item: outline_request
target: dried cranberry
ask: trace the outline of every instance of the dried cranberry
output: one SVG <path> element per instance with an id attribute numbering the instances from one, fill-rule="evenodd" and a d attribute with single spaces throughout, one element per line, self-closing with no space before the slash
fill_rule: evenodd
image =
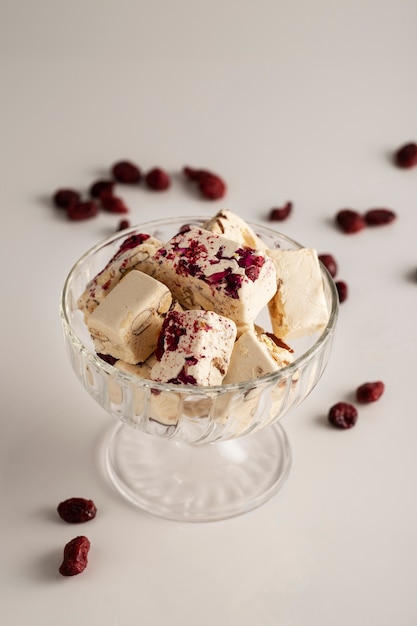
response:
<path id="1" fill-rule="evenodd" d="M 199 169 L 194 169 L 187 166 L 183 168 L 183 172 L 188 179 L 197 183 L 199 190 L 204 197 L 211 200 L 216 200 L 222 198 L 226 192 L 226 185 L 221 177 L 207 170 Z"/>
<path id="2" fill-rule="evenodd" d="M 90 188 L 90 193 L 91 197 L 100 199 L 104 195 L 112 195 L 115 185 L 114 181 L 110 180 L 98 180 L 92 184 Z"/>
<path id="3" fill-rule="evenodd" d="M 328 414 L 328 420 L 330 424 L 340 429 L 348 429 L 353 427 L 356 423 L 358 415 L 357 410 L 353 405 L 343 402 L 339 402 L 331 407 Z"/>
<path id="4" fill-rule="evenodd" d="M 121 214 L 130 212 L 124 201 L 120 198 L 116 196 L 104 194 L 100 199 L 101 205 L 103 208 L 105 210 L 112 213 L 117 213 Z"/>
<path id="5" fill-rule="evenodd" d="M 130 228 L 130 221 L 126 219 L 121 219 L 118 225 L 117 231 L 121 231 Z"/>
<path id="6" fill-rule="evenodd" d="M 101 353 L 97 353 L 97 356 L 107 363 L 111 365 L 114 365 L 118 359 L 110 355 L 105 354 Z"/>
<path id="7" fill-rule="evenodd" d="M 363 217 L 356 211 L 349 209 L 344 209 L 339 211 L 336 215 L 336 221 L 339 227 L 344 233 L 349 234 L 355 233 L 361 231 L 365 226 L 365 221 Z"/>
<path id="8" fill-rule="evenodd" d="M 335 284 L 338 294 L 340 304 L 341 303 L 345 301 L 347 299 L 348 295 L 348 287 L 345 281 L 336 281 Z"/>
<path id="9" fill-rule="evenodd" d="M 219 177 L 215 175 L 210 174 L 200 179 L 198 186 L 201 193 L 204 197 L 210 200 L 216 200 L 222 198 L 225 194 L 226 190 L 226 186 L 223 180 Z"/>
<path id="10" fill-rule="evenodd" d="M 394 156 L 394 160 L 397 166 L 404 168 L 409 168 L 417 165 L 417 144 L 412 142 L 411 142 L 404 145 L 397 150 Z"/>
<path id="11" fill-rule="evenodd" d="M 392 210 L 384 208 L 378 208 L 374 209 L 371 209 L 366 212 L 364 216 L 365 221 L 368 226 L 375 226 L 388 224 L 396 219 L 396 214 Z"/>
<path id="12" fill-rule="evenodd" d="M 83 220 L 88 219 L 94 217 L 98 214 L 98 206 L 95 201 L 88 201 L 80 202 L 76 204 L 68 206 L 66 210 L 68 218 L 72 220 Z"/>
<path id="13" fill-rule="evenodd" d="M 88 554 L 90 547 L 90 542 L 88 538 L 84 536 L 77 536 L 65 545 L 64 552 L 63 561 L 59 569 L 59 573 L 64 576 L 72 576 L 77 575 L 83 572 L 87 566 L 88 562 Z"/>
<path id="14" fill-rule="evenodd" d="M 53 201 L 56 207 L 66 209 L 71 206 L 77 205 L 80 201 L 80 196 L 79 192 L 73 189 L 67 188 L 63 188 L 56 191 L 53 197 Z"/>
<path id="15" fill-rule="evenodd" d="M 135 164 L 129 161 L 119 161 L 113 165 L 112 170 L 112 174 L 116 181 L 127 184 L 134 184 L 140 182 L 141 178 L 141 172 L 139 167 Z"/>
<path id="16" fill-rule="evenodd" d="M 171 181 L 170 177 L 167 172 L 159 168 L 154 168 L 148 172 L 145 177 L 145 181 L 148 187 L 153 190 L 158 191 L 166 190 L 170 187 Z"/>
<path id="17" fill-rule="evenodd" d="M 71 523 L 81 523 L 89 521 L 95 518 L 97 511 L 94 501 L 78 497 L 74 497 L 63 501 L 58 505 L 57 510 L 60 517 L 65 521 Z"/>
<path id="18" fill-rule="evenodd" d="M 288 218 L 291 212 L 293 207 L 292 202 L 288 202 L 281 207 L 271 208 L 269 215 L 269 221 L 282 221 Z"/>
<path id="19" fill-rule="evenodd" d="M 338 268 L 335 258 L 330 254 L 322 254 L 318 257 L 320 261 L 323 265 L 324 265 L 330 274 L 334 279 L 337 274 Z"/>
<path id="20" fill-rule="evenodd" d="M 356 391 L 356 398 L 359 403 L 368 403 L 377 401 L 383 393 L 385 388 L 384 383 L 380 381 L 372 382 L 365 383 L 358 387 Z"/>

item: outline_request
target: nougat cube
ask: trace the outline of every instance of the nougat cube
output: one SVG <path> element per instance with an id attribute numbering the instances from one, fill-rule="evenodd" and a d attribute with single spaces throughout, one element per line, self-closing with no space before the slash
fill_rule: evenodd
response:
<path id="1" fill-rule="evenodd" d="M 112 290 L 90 315 L 87 321 L 88 328 L 94 343 L 97 353 L 108 354 L 127 363 L 134 364 L 145 361 L 156 348 L 158 338 L 166 314 L 170 308 L 172 301 L 172 297 L 168 288 L 157 280 L 138 270 L 131 270 Z"/>
<path id="2" fill-rule="evenodd" d="M 149 261 L 151 274 L 169 287 L 173 295 L 185 308 L 210 310 L 233 320 L 238 326 L 251 324 L 261 310 L 273 296 L 277 287 L 274 262 L 262 251 L 243 246 L 232 240 L 197 227 L 193 226 L 175 236 L 166 244 L 159 249 Z"/>
<path id="3" fill-rule="evenodd" d="M 169 312 L 165 319 L 158 343 L 156 354 L 158 361 L 152 368 L 151 377 L 154 381 L 178 384 L 207 385 L 221 385 L 228 368 L 231 354 L 237 333 L 237 328 L 233 321 L 212 311 L 194 310 L 187 310 L 182 312 L 174 311 Z"/>
<path id="4" fill-rule="evenodd" d="M 310 335 L 324 329 L 329 319 L 329 313 L 324 291 L 321 269 L 316 250 L 307 248 L 296 250 L 284 250 L 276 249 L 267 251 L 275 266 L 277 281 L 277 291 L 268 304 L 273 333 L 279 338 L 292 339 Z"/>
<path id="5" fill-rule="evenodd" d="M 118 250 L 102 270 L 89 281 L 83 293 L 78 300 L 78 307 L 84 314 L 85 321 L 100 303 L 105 298 L 124 276 L 133 269 L 146 271 L 146 264 L 149 257 L 155 253 L 158 248 L 162 245 L 161 241 L 147 234 L 134 234 L 129 236 L 123 241 Z"/>
<path id="6" fill-rule="evenodd" d="M 292 362 L 293 358 L 291 348 L 283 343 L 274 341 L 269 334 L 262 332 L 258 334 L 255 330 L 246 330 L 236 341 L 232 353 L 228 370 L 223 382 L 227 384 L 253 380 L 278 370 Z"/>

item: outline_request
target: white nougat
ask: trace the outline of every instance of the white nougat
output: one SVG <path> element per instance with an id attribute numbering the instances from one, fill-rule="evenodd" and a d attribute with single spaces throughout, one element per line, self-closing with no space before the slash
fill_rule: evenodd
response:
<path id="1" fill-rule="evenodd" d="M 155 349 L 164 318 L 172 303 L 171 293 L 167 287 L 155 279 L 137 270 L 131 270 L 113 289 L 88 318 L 87 324 L 97 352 L 105 354 L 110 354 L 115 358 L 134 364 L 145 361 Z"/>
<path id="2" fill-rule="evenodd" d="M 273 332 L 278 338 L 292 339 L 302 337 L 324 329 L 328 321 L 329 313 L 324 292 L 321 270 L 316 250 L 305 248 L 297 250 L 286 250 L 276 249 L 266 251 L 274 262 L 277 279 L 277 290 L 268 305 Z"/>
<path id="3" fill-rule="evenodd" d="M 185 308 L 210 310 L 230 318 L 239 326 L 251 324 L 261 310 L 275 293 L 277 287 L 275 270 L 273 261 L 262 251 L 242 246 L 236 242 L 197 227 L 191 227 L 184 232 L 177 234 L 166 244 L 157 251 L 148 264 L 151 274 L 169 287 L 173 295 Z"/>
<path id="4" fill-rule="evenodd" d="M 134 269 L 146 271 L 146 262 L 156 251 L 162 244 L 159 240 L 146 234 L 135 234 L 127 237 L 122 243 L 116 253 L 99 273 L 90 280 L 78 301 L 78 308 L 83 311 L 86 322 L 88 317 L 127 273 Z"/>
<path id="5" fill-rule="evenodd" d="M 210 385 L 220 385 L 228 369 L 231 355 L 237 332 L 235 323 L 231 320 L 212 311 L 190 310 L 182 312 L 171 311 L 166 317 L 158 346 L 157 354 L 158 360 L 152 369 L 151 374 L 152 379 L 159 382 L 165 382 L 177 384 Z"/>

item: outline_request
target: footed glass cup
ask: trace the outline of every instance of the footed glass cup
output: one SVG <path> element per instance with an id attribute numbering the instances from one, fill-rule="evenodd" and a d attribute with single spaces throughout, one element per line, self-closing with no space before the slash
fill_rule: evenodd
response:
<path id="1" fill-rule="evenodd" d="M 115 418 L 115 424 L 107 436 L 104 448 L 104 464 L 109 477 L 120 494 L 136 506 L 152 514 L 181 521 L 208 521 L 228 518 L 251 510 L 265 502 L 277 492 L 286 480 L 291 464 L 291 448 L 279 419 L 305 399 L 318 382 L 328 362 L 338 314 L 338 297 L 333 280 L 322 265 L 322 280 L 330 314 L 327 326 L 321 333 L 291 342 L 295 361 L 280 370 L 257 379 L 235 384 L 208 387 L 157 383 L 120 370 L 105 361 L 97 355 L 77 302 L 87 284 L 107 263 L 127 236 L 138 233 L 147 233 L 166 243 L 185 224 L 201 225 L 207 218 L 183 217 L 148 222 L 118 233 L 97 245 L 82 256 L 70 271 L 63 288 L 60 307 L 62 326 L 67 350 L 74 372 L 86 390 L 104 410 Z M 268 248 L 299 249 L 301 245 L 272 229 L 249 223 Z M 255 322 L 270 332 L 268 312 L 264 310 Z"/>

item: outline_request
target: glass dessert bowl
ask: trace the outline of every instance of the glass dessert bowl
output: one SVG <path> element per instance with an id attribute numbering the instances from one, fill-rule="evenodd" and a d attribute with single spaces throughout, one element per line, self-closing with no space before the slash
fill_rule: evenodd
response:
<path id="1" fill-rule="evenodd" d="M 264 503 L 278 491 L 285 481 L 291 465 L 291 449 L 280 419 L 307 397 L 319 380 L 328 362 L 338 314 L 338 297 L 334 282 L 325 268 L 321 267 L 323 287 L 329 313 L 327 325 L 320 333 L 290 342 L 295 356 L 290 364 L 272 373 L 250 381 L 212 386 L 182 385 L 156 382 L 111 364 L 96 353 L 86 323 L 77 303 L 88 282 L 99 273 L 129 235 L 146 233 L 166 242 L 186 224 L 202 225 L 207 219 L 186 217 L 152 221 L 118 233 L 94 247 L 81 257 L 70 271 L 63 288 L 61 300 L 61 319 L 66 346 L 73 370 L 87 391 L 107 413 L 116 418 L 115 425 L 107 436 L 104 451 L 105 466 L 112 483 L 128 501 L 152 514 L 181 521 L 208 521 L 228 518 L 248 511 Z M 301 245 L 272 229 L 248 223 L 269 249 L 298 250 Z M 256 323 L 268 330 L 270 324 L 267 311 L 263 311 Z"/>

